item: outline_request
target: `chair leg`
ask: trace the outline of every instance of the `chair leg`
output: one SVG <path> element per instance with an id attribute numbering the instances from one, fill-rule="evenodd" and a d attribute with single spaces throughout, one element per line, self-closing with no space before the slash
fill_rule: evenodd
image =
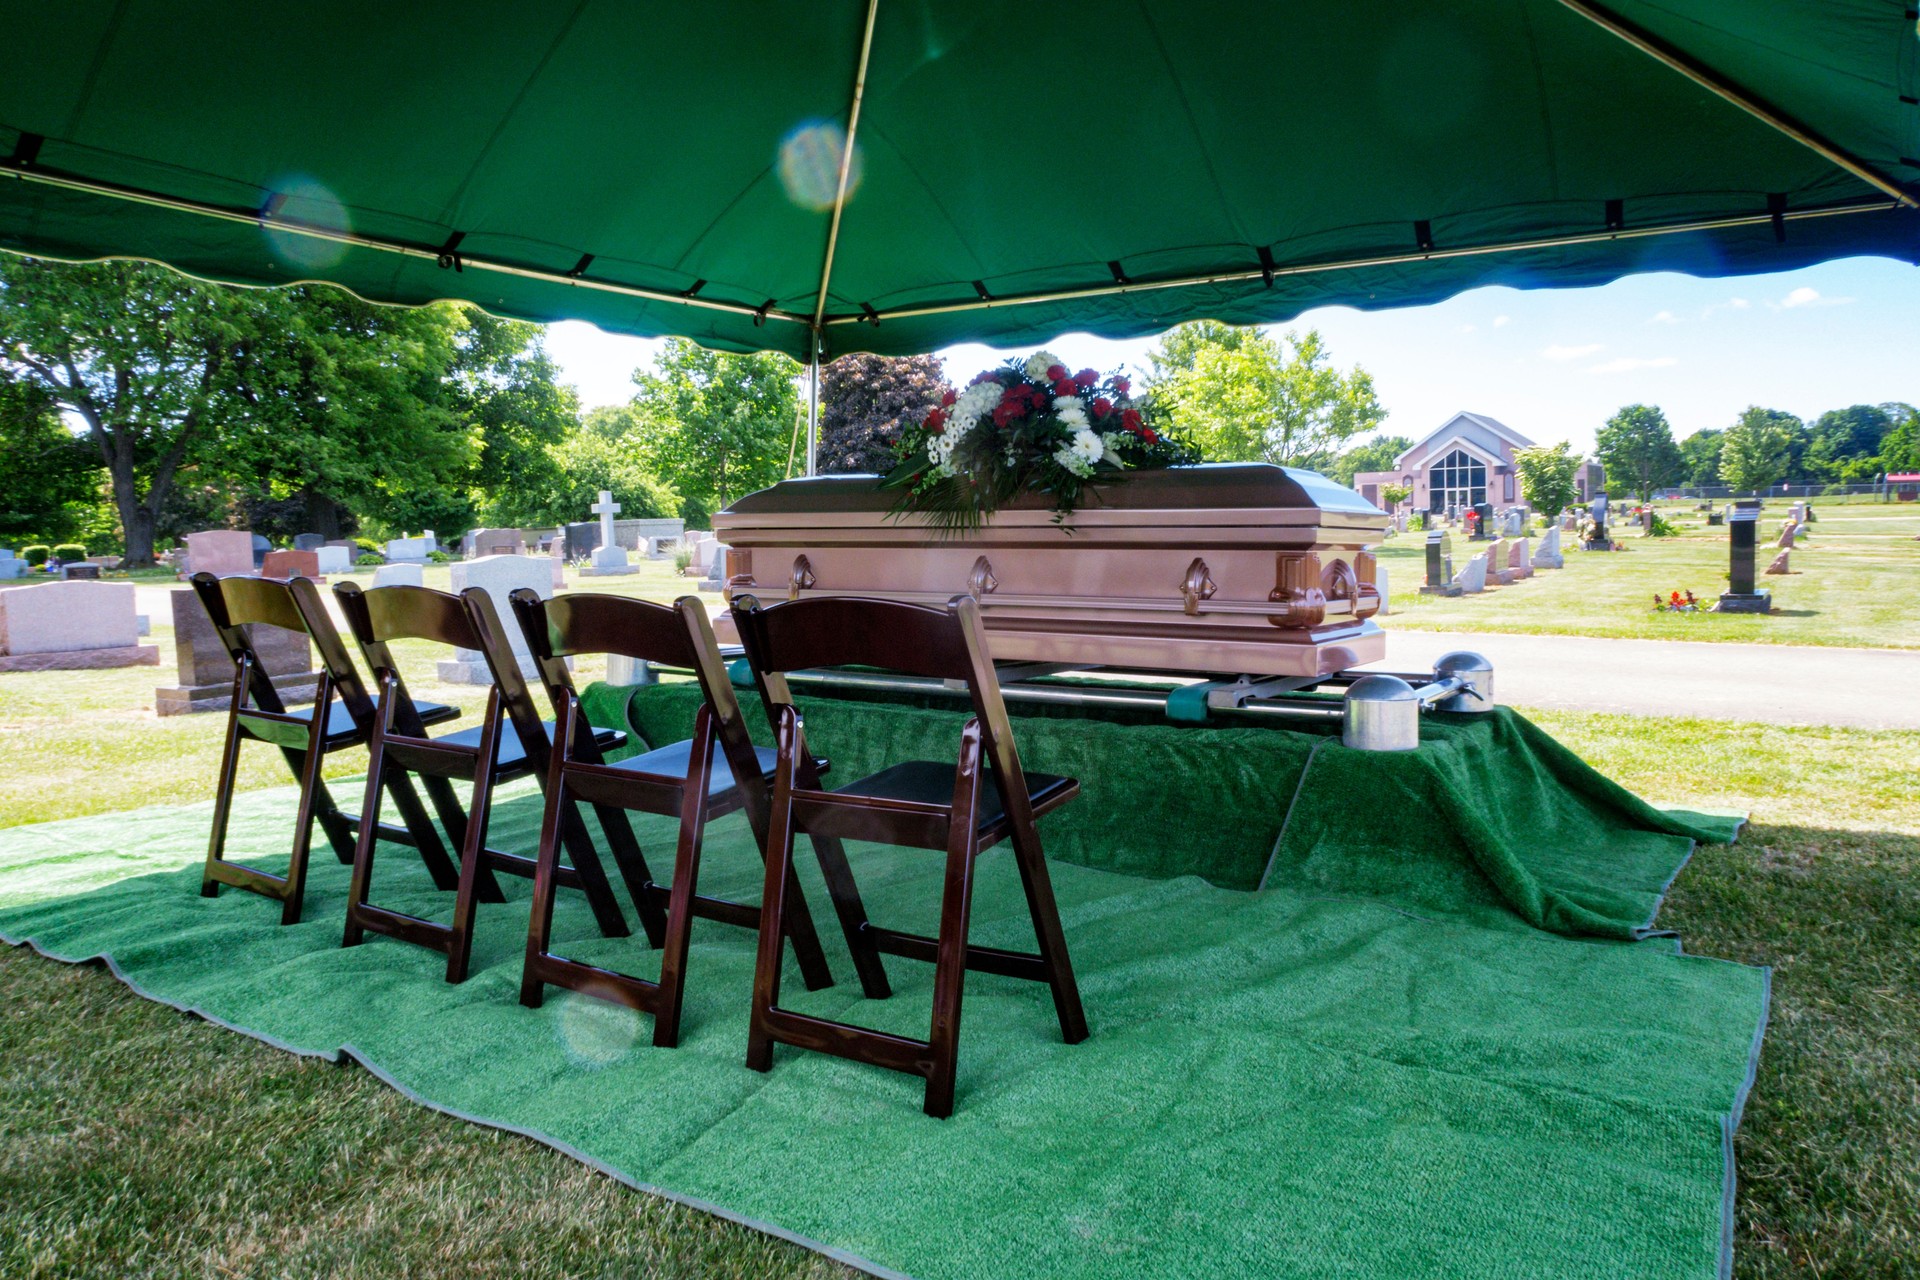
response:
<path id="1" fill-rule="evenodd" d="M 766 1017 L 777 1004 L 784 946 L 787 886 L 792 882 L 794 836 L 792 806 L 793 753 L 797 734 L 791 711 L 780 722 L 780 751 L 768 821 L 764 881 L 746 1063 L 750 1069 L 763 1072 L 771 1070 L 773 1041 Z"/>
<path id="2" fill-rule="evenodd" d="M 350 866 L 353 860 L 356 835 L 353 822 L 339 809 L 324 781 L 317 787 L 315 817 L 340 864 Z"/>
<path id="3" fill-rule="evenodd" d="M 952 1114 L 956 1079 L 961 1012 L 965 978 L 972 885 L 977 852 L 977 812 L 980 783 L 980 742 L 978 726 L 970 724 L 963 737 L 960 766 L 957 772 L 937 947 L 928 1053 L 931 1063 L 923 1106 L 927 1115 L 944 1119 Z"/>
<path id="4" fill-rule="evenodd" d="M 421 781 L 449 837 L 457 847 L 464 848 L 467 842 L 469 820 L 466 812 L 462 809 L 449 781 L 441 776 L 422 776 Z M 490 868 L 483 863 L 479 872 L 477 893 L 480 901 L 492 903 L 505 902 L 505 896 Z"/>
<path id="5" fill-rule="evenodd" d="M 323 738 L 325 727 L 323 717 L 316 711 L 308 748 L 304 754 L 299 802 L 297 806 L 295 836 L 287 874 L 281 924 L 294 924 L 300 920 L 318 797 L 325 792 L 321 777 L 324 760 Z"/>
<path id="6" fill-rule="evenodd" d="M 1035 931 L 1039 953 L 1045 965 L 1064 1041 L 1072 1045 L 1088 1039 L 1089 1031 L 1043 852 L 1032 825 L 1016 823 L 1012 836 L 1013 850 Z"/>
<path id="7" fill-rule="evenodd" d="M 609 937 L 628 937 L 631 930 L 613 893 L 611 885 L 588 830 L 577 806 L 569 803 L 561 811 L 561 836 L 602 935 Z"/>
<path id="8" fill-rule="evenodd" d="M 403 824 L 414 838 L 417 850 L 437 888 L 446 891 L 454 890 L 458 883 L 458 871 L 409 776 L 403 771 L 395 771 L 387 780 L 386 789 L 393 801 Z M 376 810 L 372 816 L 363 818 L 364 822 L 376 821 Z"/>
<path id="9" fill-rule="evenodd" d="M 869 931 L 869 920 L 842 842 L 837 836 L 809 836 L 865 996 L 871 999 L 890 998 L 891 988 L 881 955 Z"/>
<path id="10" fill-rule="evenodd" d="M 626 812 L 614 806 L 594 805 L 594 811 L 612 853 L 615 865 L 640 917 L 643 930 L 651 946 L 657 949 L 663 945 L 667 916 L 658 905 L 651 891 L 656 883 Z"/>
<path id="11" fill-rule="evenodd" d="M 482 736 L 470 803 L 446 967 L 446 980 L 456 985 L 468 976 L 477 899 L 482 874 L 488 872 L 485 862 L 486 838 L 489 822 L 499 731 L 499 717 L 491 718 Z"/>
<path id="12" fill-rule="evenodd" d="M 236 699 L 230 714 L 216 785 L 215 805 L 206 864 L 201 890 L 202 896 L 212 898 L 218 895 L 220 885 L 213 875 L 213 865 L 224 860 L 224 850 L 237 776 L 241 739 L 237 715 L 239 703 Z"/>
<path id="13" fill-rule="evenodd" d="M 377 844 L 377 823 L 363 818 L 357 837 L 342 947 L 358 946 L 365 938 L 358 911 L 368 903 L 373 865 Z M 369 744 L 369 760 L 363 814 L 377 814 L 386 766 L 384 737 L 376 730 Z M 383 706 L 380 713 L 384 717 L 387 709 Z"/>
<path id="14" fill-rule="evenodd" d="M 519 998 L 521 1005 L 537 1009 L 543 1004 L 545 983 L 539 975 L 539 960 L 550 950 L 559 852 L 561 817 L 566 801 L 563 764 L 571 753 L 574 718 L 564 714 L 556 732 L 556 739 L 550 760 L 540 838 L 536 858 L 528 936 Z"/>
<path id="15" fill-rule="evenodd" d="M 712 769 L 712 722 L 704 707 L 698 717 L 690 755 L 692 766 L 682 792 L 681 812 L 659 981 L 659 1003 L 654 1016 L 654 1046 L 668 1049 L 677 1045 L 702 841 Z"/>

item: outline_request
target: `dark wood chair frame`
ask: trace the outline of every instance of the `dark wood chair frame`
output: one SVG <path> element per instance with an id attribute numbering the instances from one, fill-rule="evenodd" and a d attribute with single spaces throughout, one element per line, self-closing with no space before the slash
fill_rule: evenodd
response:
<path id="1" fill-rule="evenodd" d="M 764 858 L 771 791 L 725 668 L 704 605 L 697 596 L 682 597 L 671 607 L 623 597 L 585 594 L 546 600 L 523 588 L 509 597 L 555 708 L 558 727 L 546 790 L 547 804 L 520 997 L 526 1006 L 539 1007 L 547 984 L 591 994 L 653 1015 L 656 1047 L 677 1045 L 693 918 L 698 917 L 758 930 L 764 918 L 760 907 L 699 894 L 698 876 L 706 822 L 743 809 Z M 559 819 L 565 801 L 575 797 L 680 819 L 671 885 L 648 884 L 646 894 L 667 911 L 663 953 L 658 982 L 561 957 L 552 950 L 553 870 L 557 862 Z M 647 772 L 628 765 L 608 765 L 592 741 L 565 659 L 583 654 L 610 654 L 693 671 L 704 695 L 687 752 L 685 774 Z M 796 876 L 788 873 L 783 934 L 791 938 L 803 980 L 810 991 L 832 985 L 832 977 Z M 722 789 L 712 785 L 716 749 L 735 781 Z M 838 843 L 818 851 L 824 865 L 846 863 Z"/>
<path id="2" fill-rule="evenodd" d="M 1088 1029 L 1035 822 L 1078 795 L 1078 782 L 1027 774 L 1022 768 L 975 602 L 970 596 L 958 596 L 944 609 L 860 597 L 801 600 L 765 607 L 745 593 L 733 600 L 734 619 L 761 694 L 774 717 L 778 747 L 770 821 L 764 910 L 779 918 L 797 831 L 946 852 L 947 859 L 938 936 L 930 938 L 875 926 L 861 917 L 852 931 L 877 966 L 875 951 L 936 964 L 930 1036 L 923 1041 L 782 1009 L 779 1002 L 782 937 L 762 923 L 746 1064 L 757 1071 L 770 1070 L 775 1041 L 925 1077 L 924 1111 L 942 1119 L 953 1112 L 964 978 L 968 969 L 1048 983 L 1065 1042 L 1084 1041 Z M 864 779 L 827 792 L 809 772 L 803 724 L 782 677 L 788 671 L 839 665 L 866 666 L 967 683 L 975 713 L 962 730 L 950 801 L 941 804 L 860 792 Z M 977 946 L 967 941 L 976 859 L 1000 840 L 1010 839 L 1036 935 L 1037 954 Z M 983 823 L 984 764 L 1000 799 L 1001 815 Z M 1043 799 L 1033 800 L 1029 781 L 1042 781 Z"/>
<path id="3" fill-rule="evenodd" d="M 464 598 L 422 587 L 394 586 L 363 590 L 351 581 L 335 586 L 335 595 L 372 673 L 379 692 L 369 748 L 367 791 L 371 805 L 391 772 L 402 771 L 427 779 L 432 793 L 445 792 L 440 819 L 460 849 L 452 924 L 440 924 L 371 903 L 370 897 L 375 848 L 364 829 L 356 845 L 342 946 L 358 945 L 370 931 L 445 953 L 447 982 L 462 983 L 468 974 L 477 903 L 505 901 L 493 871 L 532 876 L 535 860 L 488 847 L 486 839 L 495 787 L 530 773 L 544 783 L 549 745 L 544 726 L 536 724 L 532 733 L 506 715 L 499 681 L 491 686 L 476 744 L 429 738 L 390 650 L 390 641 L 413 638 L 487 654 L 489 641 L 475 617 L 474 595 L 491 607 L 483 591 L 470 590 Z M 567 847 L 575 865 L 562 869 L 561 882 L 583 890 L 605 935 L 626 936 L 630 931 L 578 813 L 567 825 Z M 500 750 L 506 732 L 515 732 L 522 748 L 522 758 L 503 768 Z M 472 781 L 472 794 L 464 813 L 447 783 L 457 778 Z M 609 748 L 625 737 L 605 730 L 598 735 Z"/>
<path id="4" fill-rule="evenodd" d="M 321 778 L 326 755 L 369 743 L 376 707 L 312 580 L 300 577 L 285 582 L 246 576 L 218 577 L 202 571 L 189 579 L 236 669 L 216 790 L 214 815 L 200 893 L 215 898 L 224 884 L 280 900 L 284 925 L 301 918 L 313 827 L 317 822 L 341 864 L 351 864 L 364 817 L 342 812 Z M 225 849 L 242 744 L 252 740 L 279 747 L 300 786 L 294 842 L 284 878 L 225 860 Z M 318 652 L 320 672 L 312 706 L 303 710 L 288 709 L 253 648 L 251 626 L 277 626 L 306 634 Z M 453 889 L 458 874 L 417 793 L 404 775 L 395 774 L 385 788 L 405 826 L 373 823 L 375 837 L 417 848 L 437 886 Z M 442 723 L 459 716 L 456 708 L 429 704 L 420 712 L 426 724 Z M 350 732 L 335 732 L 332 726 L 333 701 L 337 697 L 351 720 Z"/>

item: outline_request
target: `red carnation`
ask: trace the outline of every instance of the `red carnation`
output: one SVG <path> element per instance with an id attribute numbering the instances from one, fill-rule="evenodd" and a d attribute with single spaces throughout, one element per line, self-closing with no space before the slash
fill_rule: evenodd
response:
<path id="1" fill-rule="evenodd" d="M 1046 389 L 1030 384 L 1027 389 L 1027 394 L 1032 406 L 1037 409 L 1044 409 L 1050 402 Z"/>
<path id="2" fill-rule="evenodd" d="M 1046 374 L 1049 381 L 1056 382 L 1068 378 L 1068 372 L 1064 366 L 1056 363 L 1048 367 Z"/>
<path id="3" fill-rule="evenodd" d="M 1130 393 L 1130 380 L 1125 377 L 1119 377 L 1114 379 L 1113 386 L 1117 394 L 1126 395 Z"/>
<path id="4" fill-rule="evenodd" d="M 929 414 L 925 424 L 928 431 L 935 434 L 943 433 L 947 415 L 944 408 L 937 408 Z"/>
<path id="5" fill-rule="evenodd" d="M 1023 384 L 1015 384 L 1004 388 L 1001 403 L 1006 404 L 1025 399 L 1029 393 Z"/>
<path id="6" fill-rule="evenodd" d="M 957 394 L 953 389 L 949 388 L 944 394 L 940 403 L 942 408 L 953 406 L 957 400 Z"/>
<path id="7" fill-rule="evenodd" d="M 1140 432 L 1142 427 L 1142 421 L 1140 413 L 1135 409 L 1129 408 L 1122 412 L 1122 424 L 1125 429 L 1131 432 Z"/>
<path id="8" fill-rule="evenodd" d="M 1146 428 L 1143 433 L 1143 438 L 1148 444 L 1157 443 L 1159 438 L 1156 432 L 1150 428 Z"/>
<path id="9" fill-rule="evenodd" d="M 1072 378 L 1062 378 L 1054 381 L 1052 389 L 1055 396 L 1067 396 L 1076 394 L 1079 389 L 1078 385 Z"/>
<path id="10" fill-rule="evenodd" d="M 1097 372 L 1091 369 L 1083 369 L 1074 375 L 1074 380 L 1082 389 L 1089 389 L 1095 386 L 1099 380 Z"/>
<path id="11" fill-rule="evenodd" d="M 1010 401 L 1003 401 L 994 411 L 992 416 L 996 426 L 1004 428 L 1010 420 L 1024 415 L 1025 407 Z"/>
<path id="12" fill-rule="evenodd" d="M 1092 407 L 1096 418 L 1105 418 L 1111 414 L 1113 407 L 1112 401 L 1105 396 L 1095 398 Z"/>

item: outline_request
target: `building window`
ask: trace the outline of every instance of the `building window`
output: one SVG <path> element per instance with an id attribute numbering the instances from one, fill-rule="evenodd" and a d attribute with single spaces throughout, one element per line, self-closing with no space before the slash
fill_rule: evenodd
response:
<path id="1" fill-rule="evenodd" d="M 1428 474 L 1429 510 L 1437 513 L 1487 502 L 1487 472 L 1485 464 L 1462 450 L 1456 449 L 1431 468 Z"/>
<path id="2" fill-rule="evenodd" d="M 1514 501 L 1515 493 L 1515 477 L 1510 473 L 1503 476 L 1503 501 L 1510 504 Z"/>

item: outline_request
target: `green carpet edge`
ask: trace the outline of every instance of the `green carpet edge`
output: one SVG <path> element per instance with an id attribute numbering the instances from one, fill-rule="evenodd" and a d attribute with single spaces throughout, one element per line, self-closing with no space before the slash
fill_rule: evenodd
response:
<path id="1" fill-rule="evenodd" d="M 102 952 L 89 956 L 66 956 L 47 949 L 32 937 L 19 938 L 0 930 L 0 944 L 26 949 L 52 962 L 78 966 L 100 965 L 136 996 L 298 1057 L 314 1059 L 336 1065 L 356 1064 L 412 1103 L 456 1120 L 525 1138 L 547 1147 L 632 1190 L 673 1202 L 791 1243 L 882 1280 L 913 1280 L 912 1276 L 774 1224 L 744 1215 L 719 1204 L 641 1181 L 615 1165 L 605 1162 L 541 1131 L 472 1113 L 440 1102 L 410 1087 L 348 1041 L 333 1051 L 303 1047 L 270 1034 L 225 1019 L 196 1006 L 180 1003 L 145 989 L 122 970 L 110 952 Z"/>

